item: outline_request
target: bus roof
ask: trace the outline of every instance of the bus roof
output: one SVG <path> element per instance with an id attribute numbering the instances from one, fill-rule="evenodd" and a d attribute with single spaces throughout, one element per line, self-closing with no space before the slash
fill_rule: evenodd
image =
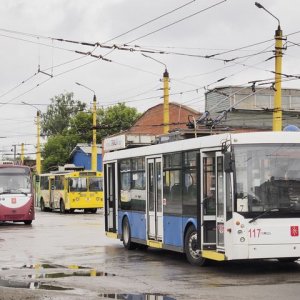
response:
<path id="1" fill-rule="evenodd" d="M 300 144 L 300 132 L 270 132 L 258 132 L 236 133 L 229 133 L 206 136 L 195 138 L 148 146 L 128 149 L 107 153 L 104 156 L 104 162 L 131 157 L 140 157 L 173 152 L 185 151 L 195 149 L 206 148 L 221 147 L 224 142 L 228 142 L 228 144 L 257 144 L 280 143 L 296 143 Z"/>

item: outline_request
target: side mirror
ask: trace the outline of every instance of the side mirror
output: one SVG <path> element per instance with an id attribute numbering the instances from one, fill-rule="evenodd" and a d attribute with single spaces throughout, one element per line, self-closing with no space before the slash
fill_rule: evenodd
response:
<path id="1" fill-rule="evenodd" d="M 224 155 L 224 170 L 226 173 L 230 173 L 233 172 L 233 164 L 232 153 L 230 152 L 225 152 Z"/>

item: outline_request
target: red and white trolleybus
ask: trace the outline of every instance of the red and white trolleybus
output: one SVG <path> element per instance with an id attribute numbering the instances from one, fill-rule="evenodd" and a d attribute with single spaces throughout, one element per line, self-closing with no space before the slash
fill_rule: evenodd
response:
<path id="1" fill-rule="evenodd" d="M 34 197 L 31 172 L 30 167 L 10 164 L 5 164 L 1 163 L 0 166 L 0 221 L 4 221 L 23 222 L 27 225 L 30 225 L 34 219 L 35 215 L 34 206 Z"/>

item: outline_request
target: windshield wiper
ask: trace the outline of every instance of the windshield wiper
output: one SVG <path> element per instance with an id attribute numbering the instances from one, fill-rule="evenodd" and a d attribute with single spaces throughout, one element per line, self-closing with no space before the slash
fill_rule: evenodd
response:
<path id="1" fill-rule="evenodd" d="M 11 190 L 7 190 L 0 193 L 0 195 L 5 194 L 17 194 L 15 193 L 19 194 L 22 194 L 26 196 L 29 194 L 18 189 L 13 189 Z"/>
<path id="2" fill-rule="evenodd" d="M 2 192 L 1 191 L 0 195 L 5 194 L 10 194 L 12 192 L 7 190 Z"/>
<path id="3" fill-rule="evenodd" d="M 15 189 L 15 190 L 12 191 L 17 191 L 15 192 L 20 193 L 26 196 L 29 194 L 19 189 Z"/>
<path id="4" fill-rule="evenodd" d="M 255 217 L 250 220 L 249 223 L 251 223 L 255 221 L 265 215 L 271 212 L 275 211 L 279 211 L 279 208 L 275 207 L 276 208 L 272 208 L 268 209 Z"/>

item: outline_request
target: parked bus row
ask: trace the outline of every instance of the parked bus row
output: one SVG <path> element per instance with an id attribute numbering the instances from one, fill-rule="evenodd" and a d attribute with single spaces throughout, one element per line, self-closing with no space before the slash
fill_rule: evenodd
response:
<path id="1" fill-rule="evenodd" d="M 104 172 L 105 230 L 107 236 L 122 240 L 126 249 L 134 249 L 140 245 L 170 250 L 184 253 L 191 264 L 203 265 L 210 260 L 223 261 L 227 260 L 276 259 L 283 261 L 296 261 L 300 256 L 300 140 L 298 132 L 257 132 L 256 133 L 222 134 L 203 137 L 105 153 L 104 160 Z"/>

